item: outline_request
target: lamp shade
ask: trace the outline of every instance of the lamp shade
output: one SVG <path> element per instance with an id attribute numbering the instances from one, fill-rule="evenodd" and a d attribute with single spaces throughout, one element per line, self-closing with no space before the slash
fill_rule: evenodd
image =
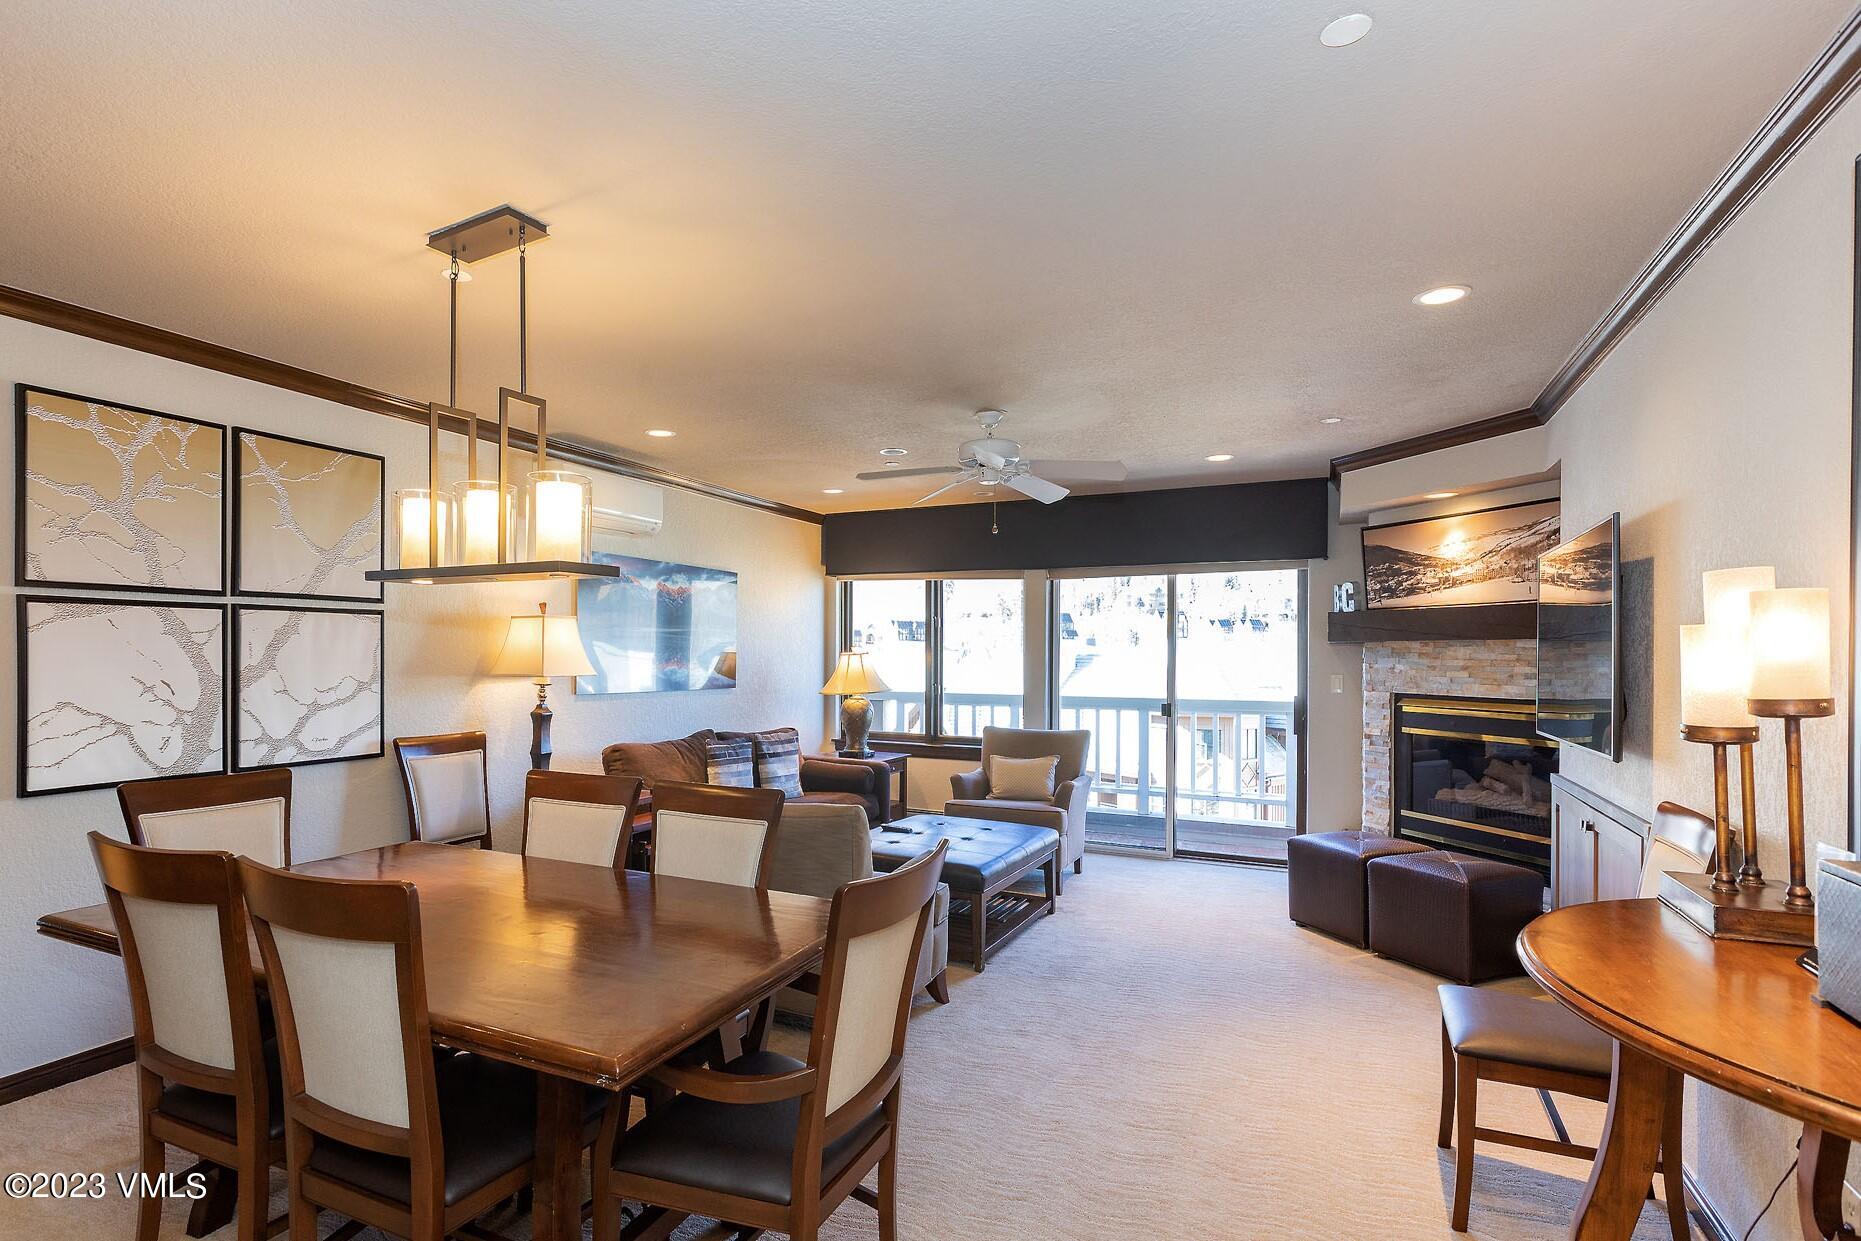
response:
<path id="1" fill-rule="evenodd" d="M 826 695 L 860 695 L 887 691 L 889 687 L 877 674 L 868 661 L 867 653 L 862 651 L 841 652 L 836 668 L 820 692 Z"/>
<path id="2" fill-rule="evenodd" d="M 1746 690 L 1749 679 L 1749 661 L 1742 628 L 1732 629 L 1711 624 L 1681 625 L 1681 725 L 1696 728 L 1753 728 L 1758 723 L 1746 707 Z"/>
<path id="3" fill-rule="evenodd" d="M 1825 588 L 1784 588 L 1756 592 L 1751 595 L 1750 647 L 1752 663 L 1749 697 L 1755 700 L 1818 700 L 1832 697 L 1830 598 Z"/>
<path id="4" fill-rule="evenodd" d="M 540 611 L 536 614 L 511 617 L 504 645 L 492 670 L 493 675 L 524 676 L 541 679 L 554 677 L 592 675 L 595 671 L 586 654 L 575 617 L 550 616 Z"/>
<path id="5" fill-rule="evenodd" d="M 1749 602 L 1751 593 L 1775 589 L 1775 569 L 1770 566 L 1750 566 L 1707 571 L 1702 576 L 1705 622 L 1729 633 L 1744 633 L 1749 623 Z"/>

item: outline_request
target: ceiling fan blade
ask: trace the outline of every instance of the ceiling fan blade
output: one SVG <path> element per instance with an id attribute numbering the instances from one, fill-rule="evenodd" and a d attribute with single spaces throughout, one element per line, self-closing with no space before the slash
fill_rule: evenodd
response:
<path id="1" fill-rule="evenodd" d="M 1007 468 L 1009 463 L 1007 459 L 991 451 L 978 449 L 975 454 L 977 461 L 984 466 L 999 470 Z"/>
<path id="2" fill-rule="evenodd" d="M 861 480 L 876 480 L 955 473 L 963 472 L 962 467 L 954 466 L 903 468 L 861 472 L 854 476 Z"/>
<path id="3" fill-rule="evenodd" d="M 963 476 L 945 485 L 913 502 L 912 507 L 923 504 L 943 494 L 972 480 L 972 476 L 966 470 Z"/>
<path id="4" fill-rule="evenodd" d="M 1031 474 L 1010 476 L 1003 480 L 1008 487 L 1046 504 L 1054 503 L 1067 496 L 1070 492 L 1067 488 Z"/>
<path id="5" fill-rule="evenodd" d="M 1127 468 L 1122 462 L 1107 460 L 1037 460 L 1029 463 L 1030 469 L 1043 477 L 1057 477 L 1080 482 L 1097 481 L 1115 482 L 1124 480 L 1127 476 Z"/>

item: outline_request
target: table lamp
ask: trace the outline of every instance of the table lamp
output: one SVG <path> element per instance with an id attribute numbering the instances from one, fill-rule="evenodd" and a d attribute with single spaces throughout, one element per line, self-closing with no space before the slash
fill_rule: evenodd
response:
<path id="1" fill-rule="evenodd" d="M 1814 905 L 1806 881 L 1806 869 L 1800 728 L 1802 719 L 1833 715 L 1830 607 L 1829 591 L 1822 588 L 1789 588 L 1757 591 L 1750 598 L 1751 671 L 1748 708 L 1756 716 L 1782 719 L 1785 726 L 1788 835 L 1790 877 L 1783 904 L 1792 912 L 1809 913 Z"/>
<path id="2" fill-rule="evenodd" d="M 537 687 L 537 704 L 530 713 L 533 727 L 532 768 L 548 769 L 552 753 L 550 726 L 553 713 L 546 702 L 551 677 L 591 675 L 596 671 L 587 657 L 575 617 L 547 617 L 547 603 L 540 603 L 536 614 L 511 617 L 504 645 L 492 670 L 492 675 L 530 676 Z"/>
<path id="3" fill-rule="evenodd" d="M 841 724 L 845 753 L 868 757 L 872 752 L 867 744 L 871 725 L 871 705 L 865 694 L 884 692 L 889 688 L 868 662 L 867 651 L 845 651 L 840 654 L 835 670 L 820 692 L 825 695 L 842 695 Z"/>
<path id="4" fill-rule="evenodd" d="M 1681 715 L 1683 740 L 1712 746 L 1713 758 L 1716 840 L 1716 865 L 1711 887 L 1717 893 L 1737 892 L 1738 883 L 1731 869 L 1731 827 L 1729 813 L 1727 746 L 1747 747 L 1759 738 L 1758 722 L 1747 709 L 1745 699 L 1749 668 L 1742 631 L 1708 623 L 1681 626 Z"/>
<path id="5" fill-rule="evenodd" d="M 1748 682 L 1750 601 L 1752 592 L 1775 589 L 1775 572 L 1772 566 L 1749 566 L 1706 571 L 1701 579 L 1706 622 L 1724 633 L 1736 633 L 1742 674 Z M 1756 731 L 1751 741 L 1738 745 L 1741 781 L 1741 810 L 1743 821 L 1743 854 L 1738 877 L 1741 887 L 1764 887 L 1764 880 L 1759 862 L 1754 757 Z M 1755 727 L 1757 722 L 1754 716 L 1749 722 Z"/>

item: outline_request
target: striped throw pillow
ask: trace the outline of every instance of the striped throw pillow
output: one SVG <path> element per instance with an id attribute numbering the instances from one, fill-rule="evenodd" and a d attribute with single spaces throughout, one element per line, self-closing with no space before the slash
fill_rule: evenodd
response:
<path id="1" fill-rule="evenodd" d="M 712 739 L 706 742 L 707 766 L 707 783 L 718 786 L 747 788 L 755 785 L 754 747 L 749 740 L 728 741 Z"/>
<path id="2" fill-rule="evenodd" d="M 757 786 L 781 789 L 788 798 L 801 797 L 799 733 L 797 729 L 790 727 L 751 734 L 754 745 Z"/>

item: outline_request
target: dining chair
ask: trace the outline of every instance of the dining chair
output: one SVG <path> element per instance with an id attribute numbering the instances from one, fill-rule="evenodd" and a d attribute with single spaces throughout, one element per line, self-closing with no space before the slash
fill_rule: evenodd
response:
<path id="1" fill-rule="evenodd" d="M 1607 1102 L 1613 1073 L 1614 1040 L 1548 996 L 1450 984 L 1439 987 L 1442 1015 L 1443 1075 L 1438 1147 L 1456 1146 L 1456 1165 L 1451 1227 L 1465 1232 L 1470 1208 L 1474 1150 L 1477 1141 L 1590 1160 L 1598 1156 L 1595 1148 L 1573 1142 L 1550 1094 L 1554 1092 Z M 1712 818 L 1675 803 L 1663 802 L 1657 808 L 1640 877 L 1639 894 L 1643 899 L 1657 897 L 1662 877 L 1668 871 L 1711 872 L 1715 863 L 1716 832 Z M 1480 1080 L 1514 1084 L 1537 1089 L 1555 1135 L 1554 1139 L 1478 1127 L 1477 1090 Z M 1689 1238 L 1681 1164 L 1682 1096 L 1677 1077 L 1665 1107 L 1659 1164 L 1672 1233 L 1676 1241 Z M 1453 1134 L 1458 1112 L 1458 1142 Z"/>
<path id="2" fill-rule="evenodd" d="M 799 1241 L 816 1241 L 821 1224 L 850 1195 L 877 1209 L 881 1241 L 894 1241 L 900 1087 L 916 965 L 948 843 L 889 874 L 847 883 L 833 898 L 806 1061 L 766 1051 L 750 1052 L 719 1069 L 664 1065 L 652 1075 L 657 1084 L 680 1093 L 624 1132 L 622 1109 L 610 1108 L 595 1150 L 594 1238 L 611 1241 L 620 1235 L 621 1200 L 639 1200 L 647 1209 L 627 1227 L 627 1241 L 657 1241 L 670 1235 L 686 1214 L 701 1214 L 739 1227 L 741 1237 L 772 1229 Z M 876 1193 L 860 1183 L 875 1166 L 880 1170 Z"/>
<path id="3" fill-rule="evenodd" d="M 326 1208 L 410 1241 L 439 1241 L 532 1182 L 538 1092 L 532 1071 L 471 1054 L 436 1055 L 430 1025 L 418 896 L 413 884 L 390 880 L 343 880 L 298 875 L 240 860 L 241 882 L 263 960 L 278 1025 L 292 1241 L 315 1241 L 318 1213 Z"/>
<path id="4" fill-rule="evenodd" d="M 522 855 L 616 868 L 623 868 L 642 787 L 641 779 L 594 774 L 532 770 L 526 776 Z"/>
<path id="5" fill-rule="evenodd" d="M 409 818 L 410 839 L 423 842 L 473 844 L 487 849 L 491 847 L 485 734 L 481 730 L 395 739 L 393 743 L 400 769 Z"/>
<path id="6" fill-rule="evenodd" d="M 236 1173 L 238 1186 L 237 1233 L 238 1241 L 255 1241 L 283 1230 L 284 1218 L 267 1223 L 270 1165 L 284 1162 L 284 1128 L 277 1063 L 266 1056 L 244 912 L 233 854 L 223 851 L 180 851 L 125 844 L 93 831 L 88 838 L 116 926 L 130 994 L 140 1109 L 141 1172 L 152 1178 L 165 1172 L 165 1146 L 175 1146 Z M 137 1241 L 155 1241 L 160 1226 L 161 1194 L 137 1195 Z"/>
<path id="7" fill-rule="evenodd" d="M 222 850 L 280 867 L 290 866 L 290 821 L 292 778 L 290 768 L 282 767 L 238 773 L 133 781 L 118 786 L 117 795 L 132 844 L 174 850 Z"/>
<path id="8" fill-rule="evenodd" d="M 772 788 L 740 788 L 657 780 L 653 788 L 654 817 L 650 843 L 652 873 L 765 889 L 784 803 L 783 791 Z"/>

